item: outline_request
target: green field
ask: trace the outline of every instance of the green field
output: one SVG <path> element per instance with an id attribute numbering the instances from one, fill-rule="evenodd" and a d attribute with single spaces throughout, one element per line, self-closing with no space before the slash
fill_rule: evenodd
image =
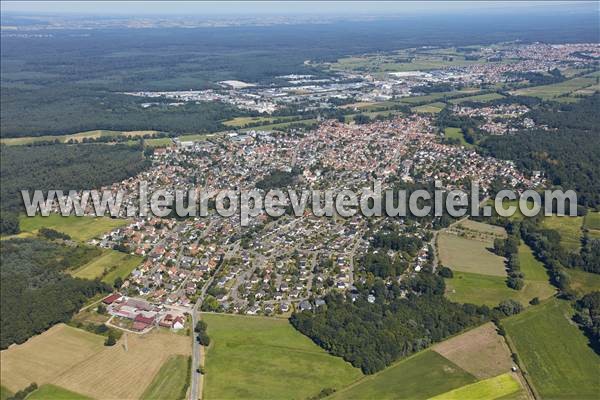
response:
<path id="1" fill-rule="evenodd" d="M 102 277 L 105 271 L 107 272 L 102 279 L 102 281 L 111 285 L 118 276 L 124 279 L 129 275 L 134 268 L 140 265 L 142 261 L 142 257 L 131 255 L 113 250 L 103 250 L 103 254 L 74 271 L 71 271 L 71 275 L 84 279 L 93 279 Z"/>
<path id="2" fill-rule="evenodd" d="M 451 139 L 455 139 L 459 141 L 462 146 L 468 147 L 472 147 L 473 145 L 467 142 L 466 141 L 463 134 L 461 129 L 460 128 L 450 127 L 446 127 L 444 131 L 444 134 L 446 138 Z"/>
<path id="3" fill-rule="evenodd" d="M 346 57 L 338 59 L 336 63 L 331 64 L 329 67 L 335 70 L 354 71 L 367 71 L 375 73 L 388 72 L 424 71 L 476 64 L 485 62 L 485 60 L 466 60 L 464 55 L 452 52 L 441 54 L 423 52 L 408 54 L 403 51 L 399 51 L 394 54 L 384 55 L 378 54 Z M 399 61 L 399 57 L 403 59 L 410 56 L 410 62 Z M 453 58 L 444 57 L 449 53 Z"/>
<path id="4" fill-rule="evenodd" d="M 600 212 L 590 212 L 584 217 L 584 228 L 588 229 L 590 237 L 597 239 L 600 239 Z"/>
<path id="5" fill-rule="evenodd" d="M 334 394 L 330 399 L 376 399 L 380 400 L 387 399 L 426 399 L 432 396 L 475 382 L 476 378 L 434 351 L 426 350 L 399 362 L 378 373 L 364 377 L 352 385 Z"/>
<path id="6" fill-rule="evenodd" d="M 582 233 L 581 229 L 583 225 L 584 217 L 556 216 L 545 216 L 542 222 L 543 228 L 554 230 L 558 232 L 561 238 L 560 242 L 561 246 L 568 250 L 578 251 L 581 246 L 581 241 Z"/>
<path id="7" fill-rule="evenodd" d="M 95 139 L 101 137 L 106 137 L 127 136 L 133 138 L 146 135 L 153 135 L 157 133 L 157 131 L 132 131 L 128 132 L 104 130 L 92 130 L 94 131 L 89 131 L 65 135 L 53 135 L 35 136 L 12 138 L 4 138 L 0 139 L 0 143 L 10 146 L 15 145 L 26 145 L 42 141 L 54 141 L 58 140 L 59 142 L 64 143 L 70 140 L 77 141 L 81 141 L 84 139 Z"/>
<path id="8" fill-rule="evenodd" d="M 293 125 L 300 125 L 309 126 L 314 124 L 318 122 L 316 118 L 312 118 L 310 119 L 306 119 L 296 120 L 288 122 L 276 123 L 274 124 L 262 125 L 259 127 L 245 128 L 244 131 L 255 130 L 262 130 L 266 131 L 275 130 L 283 130 Z"/>
<path id="9" fill-rule="evenodd" d="M 293 116 L 280 116 L 278 117 L 237 117 L 223 122 L 223 125 L 230 127 L 237 128 L 243 127 L 248 124 L 255 124 L 257 123 L 266 125 L 271 124 L 278 120 L 284 121 L 297 118 Z"/>
<path id="10" fill-rule="evenodd" d="M 436 102 L 432 103 L 414 107 L 411 109 L 413 112 L 422 113 L 439 113 L 446 105 L 445 103 L 439 102 Z"/>
<path id="11" fill-rule="evenodd" d="M 502 278 L 506 277 L 506 268 L 504 262 L 504 258 L 493 253 L 489 250 L 493 245 L 493 240 L 489 240 L 483 241 L 465 237 L 458 236 L 457 234 L 443 232 L 438 235 L 438 245 L 441 264 L 449 267 L 454 271 L 491 275 Z"/>
<path id="12" fill-rule="evenodd" d="M 168 137 L 164 137 L 166 138 L 147 139 L 144 141 L 145 145 L 152 148 L 163 147 L 169 146 L 173 144 L 173 140 Z"/>
<path id="13" fill-rule="evenodd" d="M 186 390 L 190 373 L 189 368 L 189 357 L 181 355 L 173 355 L 164 363 L 150 385 L 146 389 L 140 399 L 147 400 L 176 400 L 185 398 L 185 390 Z"/>
<path id="14" fill-rule="evenodd" d="M 2 385 L 0 385 L 0 400 L 5 400 L 13 395 L 13 393 Z"/>
<path id="15" fill-rule="evenodd" d="M 597 398 L 600 388 L 600 357 L 589 347 L 587 338 L 583 334 L 571 321 L 572 309 L 569 303 L 555 298 L 543 304 L 530 308 L 518 315 L 506 319 L 502 322 L 512 346 L 516 351 L 530 380 L 541 398 L 549 398 L 592 399 Z"/>
<path id="16" fill-rule="evenodd" d="M 325 388 L 342 388 L 362 376 L 361 372 L 339 357 L 331 356 L 305 336 L 295 330 L 287 320 L 271 318 L 216 314 L 203 314 L 203 319 L 207 322 L 211 343 L 206 355 L 205 365 L 206 375 L 203 398 L 208 399 L 258 398 L 263 399 L 304 399 L 317 394 Z"/>
<path id="17" fill-rule="evenodd" d="M 572 269 L 565 269 L 570 279 L 570 288 L 574 290 L 580 296 L 587 293 L 600 290 L 600 274 L 591 273 L 580 270 Z"/>
<path id="18" fill-rule="evenodd" d="M 488 94 L 484 94 L 466 97 L 450 100 L 450 103 L 455 104 L 460 104 L 467 101 L 478 102 L 488 102 L 490 101 L 504 98 L 505 97 L 497 93 L 486 93 Z"/>
<path id="19" fill-rule="evenodd" d="M 497 276 L 485 275 L 475 273 L 459 272 L 454 272 L 454 277 L 450 279 L 446 279 L 446 295 L 450 300 L 461 303 L 470 303 L 481 305 L 495 306 L 501 301 L 507 299 L 513 299 L 525 305 L 532 299 L 536 297 L 543 299 L 550 297 L 555 293 L 555 289 L 546 281 L 533 281 L 525 279 L 524 287 L 519 291 L 509 288 L 506 283 L 506 278 Z"/>
<path id="20" fill-rule="evenodd" d="M 34 233 L 41 228 L 48 228 L 68 234 L 74 240 L 84 242 L 99 236 L 116 228 L 126 225 L 129 221 L 125 219 L 115 219 L 107 217 L 94 218 L 92 217 L 82 217 L 72 216 L 64 217 L 59 214 L 53 213 L 46 217 L 39 215 L 33 217 L 21 216 L 19 219 L 21 231 Z"/>
<path id="21" fill-rule="evenodd" d="M 511 93 L 515 95 L 539 97 L 546 100 L 555 98 L 562 95 L 571 93 L 584 88 L 591 86 L 597 82 L 593 76 L 584 76 L 575 78 L 558 83 L 547 85 L 538 86 L 520 89 Z"/>
<path id="22" fill-rule="evenodd" d="M 65 389 L 51 384 L 46 384 L 41 386 L 27 397 L 28 400 L 87 400 L 92 398 L 70 391 Z"/>
<path id="23" fill-rule="evenodd" d="M 475 400 L 484 399 L 488 400 L 498 399 L 522 391 L 521 385 L 515 377 L 510 373 L 506 373 L 495 377 L 487 379 L 453 390 L 431 398 L 431 400 Z"/>
<path id="24" fill-rule="evenodd" d="M 524 243 L 519 244 L 518 254 L 519 262 L 521 270 L 525 275 L 525 279 L 533 281 L 539 281 L 548 282 L 549 278 L 546 270 L 541 262 L 536 259 L 532 252 L 531 248 Z"/>

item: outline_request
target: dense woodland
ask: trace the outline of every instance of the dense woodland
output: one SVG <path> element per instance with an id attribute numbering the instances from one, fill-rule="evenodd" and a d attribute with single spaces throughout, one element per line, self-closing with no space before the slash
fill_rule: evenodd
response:
<path id="1" fill-rule="evenodd" d="M 197 132 L 221 129 L 220 121 L 233 116 L 233 109 L 227 105 L 207 103 L 182 107 L 152 107 L 144 109 L 138 105 L 146 100 L 122 95 L 128 91 L 164 91 L 212 88 L 220 80 L 235 79 L 266 85 L 282 85 L 284 81 L 276 76 L 297 73 L 319 76 L 324 74 L 318 63 L 329 62 L 348 55 L 424 46 L 463 46 L 515 40 L 554 42 L 593 42 L 597 35 L 594 16 L 581 10 L 575 10 L 567 16 L 548 15 L 534 20 L 518 12 L 510 17 L 511 25 L 507 27 L 504 20 L 484 15 L 457 15 L 451 20 L 431 15 L 427 19 L 403 17 L 373 21 L 353 21 L 349 31 L 347 21 L 322 24 L 293 24 L 185 29 L 147 29 L 39 30 L 40 36 L 6 35 L 1 36 L 2 58 L 0 129 L 2 137 L 73 133 L 89 129 L 190 131 Z M 27 21 L 12 20 L 10 24 L 27 24 Z M 11 17 L 3 15 L 3 21 Z M 539 29 L 549 26 L 553 29 Z"/>
<path id="2" fill-rule="evenodd" d="M 51 189 L 70 190 L 93 189 L 125 179 L 138 173 L 149 165 L 142 151 L 136 146 L 91 144 L 87 145 L 69 145 L 58 144 L 45 146 L 0 146 L 0 168 L 2 172 L 0 179 L 0 204 L 3 234 L 18 232 L 17 213 L 23 210 L 20 190 L 41 190 L 46 191 Z"/>
<path id="3" fill-rule="evenodd" d="M 354 302 L 349 298 L 337 293 L 326 296 L 326 306 L 319 307 L 315 312 L 306 311 L 293 314 L 290 320 L 293 326 L 326 350 L 335 355 L 340 356 L 368 375 L 383 369 L 397 359 L 408 356 L 467 328 L 481 323 L 492 318 L 498 318 L 520 312 L 522 305 L 508 300 L 492 310 L 485 306 L 452 303 L 444 297 L 445 284 L 442 277 L 424 271 L 401 286 L 395 283 L 387 287 L 382 280 L 376 280 L 372 286 L 356 285 L 360 296 Z M 375 303 L 369 303 L 366 299 L 369 294 L 375 295 Z M 401 295 L 403 290 L 408 290 L 408 294 L 404 299 Z"/>
<path id="4" fill-rule="evenodd" d="M 600 95 L 596 94 L 573 104 L 563 105 L 552 103 L 541 106 L 530 114 L 537 124 L 547 125 L 554 130 L 549 132 L 542 129 L 521 132 L 515 135 L 487 137 L 480 145 L 490 154 L 496 157 L 515 161 L 518 167 L 529 171 L 540 170 L 545 172 L 551 184 L 567 189 L 574 189 L 578 194 L 578 204 L 589 207 L 600 207 L 600 164 L 597 159 L 600 152 L 600 137 L 598 129 L 600 125 L 600 115 L 598 111 L 600 104 Z"/>
<path id="5" fill-rule="evenodd" d="M 2 262 L 0 266 L 0 279 L 2 283 L 0 294 L 0 348 L 4 349 L 13 343 L 22 343 L 30 337 L 46 330 L 56 323 L 68 321 L 88 299 L 98 293 L 110 291 L 111 288 L 99 281 L 77 279 L 63 273 L 67 270 L 84 264 L 101 254 L 99 249 L 80 246 L 66 246 L 38 239 L 9 239 L 0 241 L 0 251 L 2 255 Z"/>
<path id="6" fill-rule="evenodd" d="M 592 348 L 600 355 L 600 291 L 595 291 L 584 296 L 575 303 L 576 312 L 574 319 L 580 326 L 588 337 Z"/>

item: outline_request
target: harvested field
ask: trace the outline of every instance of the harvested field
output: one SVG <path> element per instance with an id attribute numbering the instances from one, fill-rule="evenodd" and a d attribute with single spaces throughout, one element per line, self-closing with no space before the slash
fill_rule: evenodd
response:
<path id="1" fill-rule="evenodd" d="M 86 332 L 63 324 L 58 324 L 46 332 L 31 339 L 22 345 L 14 346 L 0 353 L 2 363 L 1 384 L 11 391 L 17 391 L 36 381 L 38 385 L 51 384 L 75 393 L 97 399 L 138 399 L 157 374 L 164 362 L 174 354 L 189 355 L 191 350 L 190 337 L 167 333 L 155 332 L 144 335 L 127 335 L 128 350 L 123 349 L 124 337 L 114 346 L 108 348 L 103 345 L 104 337 Z"/>
<path id="2" fill-rule="evenodd" d="M 510 351 L 503 338 L 496 332 L 496 328 L 494 324 L 490 322 L 433 346 L 432 349 L 469 373 L 480 379 L 484 379 L 493 377 L 509 371 L 512 365 Z"/>
<path id="3" fill-rule="evenodd" d="M 100 352 L 77 364 L 76 368 L 68 370 L 52 383 L 69 390 L 99 399 L 104 398 L 117 399 L 136 399 L 141 397 L 147 386 L 151 383 L 165 361 L 173 354 L 189 355 L 191 351 L 190 338 L 166 333 L 152 332 L 145 335 L 127 335 L 128 347 L 126 352 L 123 345 L 125 337 L 122 337 L 114 347 L 106 347 Z"/>
<path id="4" fill-rule="evenodd" d="M 24 388 L 32 382 L 36 382 L 39 386 L 46 383 L 52 383 L 62 374 L 84 361 L 90 358 L 104 349 L 103 342 L 105 338 L 62 324 L 58 324 L 42 334 L 34 337 L 20 345 L 13 346 L 6 350 L 0 352 L 1 365 L 2 365 L 0 377 L 2 385 L 14 392 Z"/>

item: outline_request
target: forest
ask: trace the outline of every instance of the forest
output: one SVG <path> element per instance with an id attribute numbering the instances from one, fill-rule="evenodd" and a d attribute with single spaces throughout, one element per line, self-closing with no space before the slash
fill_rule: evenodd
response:
<path id="1" fill-rule="evenodd" d="M 459 304 L 451 302 L 444 297 L 445 284 L 442 277 L 424 271 L 400 286 L 395 282 L 388 286 L 378 278 L 371 286 L 358 284 L 357 288 L 359 296 L 355 302 L 341 294 L 330 294 L 325 297 L 326 307 L 320 307 L 314 312 L 305 311 L 294 313 L 290 320 L 293 326 L 327 351 L 344 359 L 367 374 L 371 374 L 381 370 L 395 361 L 425 348 L 465 329 L 482 323 L 490 319 L 494 319 L 520 312 L 522 305 L 508 300 L 491 310 L 486 306 L 477 306 L 470 304 Z M 369 303 L 366 299 L 369 293 L 375 296 L 375 303 Z M 400 295 L 405 291 L 409 291 L 405 298 Z"/>
<path id="2" fill-rule="evenodd" d="M 0 146 L 0 168 L 2 172 L 0 179 L 0 206 L 2 222 L 2 234 L 18 232 L 17 212 L 22 211 L 22 199 L 19 190 L 41 190 L 46 191 L 52 189 L 69 190 L 96 189 L 101 186 L 120 181 L 136 174 L 146 168 L 149 164 L 140 148 L 135 146 L 94 144 L 76 145 L 55 144 L 43 146 Z"/>
<path id="3" fill-rule="evenodd" d="M 139 105 L 143 100 L 121 94 L 130 91 L 168 91 L 212 88 L 221 80 L 234 79 L 266 85 L 284 83 L 277 76 L 289 74 L 309 74 L 317 76 L 327 74 L 318 63 L 334 61 L 343 56 L 423 46 L 463 46 L 515 40 L 555 42 L 590 42 L 596 40 L 595 19 L 588 12 L 574 10 L 568 15 L 550 15 L 533 19 L 518 12 L 506 18 L 494 18 L 483 15 L 457 15 L 450 20 L 434 15 L 422 19 L 396 17 L 369 21 L 283 24 L 279 25 L 183 29 L 173 28 L 142 29 L 40 30 L 40 37 L 25 35 L 1 35 L 2 59 L 0 129 L 2 137 L 31 136 L 46 134 L 56 135 L 94 129 L 184 131 L 195 133 L 221 129 L 220 121 L 244 113 L 223 104 L 206 103 L 175 107 L 142 109 Z M 549 26 L 553 29 L 539 29 Z"/>
<path id="4" fill-rule="evenodd" d="M 67 270 L 84 264 L 101 254 L 99 249 L 80 246 L 64 246 L 56 243 L 34 238 L 26 239 L 9 239 L 0 241 L 0 251 L 2 255 L 2 264 L 0 272 L 2 287 L 0 294 L 0 348 L 4 349 L 14 343 L 22 343 L 32 336 L 41 333 L 56 323 L 68 321 L 88 299 L 98 293 L 109 292 L 112 288 L 99 281 L 82 280 L 62 273 Z"/>
<path id="5" fill-rule="evenodd" d="M 552 185 L 577 191 L 579 205 L 595 208 L 600 206 L 600 165 L 597 161 L 597 157 L 600 152 L 600 135 L 598 135 L 600 98 L 598 93 L 577 103 L 560 105 L 556 103 L 544 104 L 530 114 L 537 124 L 547 125 L 553 130 L 537 129 L 521 132 L 515 135 L 493 136 L 486 137 L 480 145 L 492 156 L 503 159 L 513 160 L 520 169 L 545 171 Z"/>

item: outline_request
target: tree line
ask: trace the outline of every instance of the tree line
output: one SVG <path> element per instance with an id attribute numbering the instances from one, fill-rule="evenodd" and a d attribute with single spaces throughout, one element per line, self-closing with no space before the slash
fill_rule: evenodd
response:
<path id="1" fill-rule="evenodd" d="M 0 241 L 0 250 L 2 254 L 2 268 L 0 274 L 2 289 L 0 293 L 0 348 L 4 349 L 14 343 L 22 343 L 32 336 L 43 332 L 58 322 L 67 322 L 88 299 L 99 293 L 108 293 L 112 288 L 97 280 L 85 280 L 72 277 L 64 272 L 84 264 L 98 256 L 100 250 L 83 246 L 64 246 L 57 243 L 34 238 L 26 239 L 9 239 Z"/>
<path id="2" fill-rule="evenodd" d="M 445 285 L 444 280 L 441 276 L 425 271 L 399 284 L 395 281 L 389 284 L 378 278 L 371 284 L 356 283 L 358 298 L 353 301 L 350 294 L 330 293 L 325 297 L 326 305 L 317 308 L 313 311 L 295 312 L 289 320 L 295 328 L 310 338 L 318 345 L 334 355 L 342 357 L 368 375 L 381 370 L 396 360 L 410 355 L 465 329 L 482 323 L 491 319 L 497 319 L 520 312 L 523 306 L 513 301 L 505 301 L 493 310 L 486 306 L 453 303 L 444 297 Z M 376 300 L 372 303 L 367 300 L 368 295 L 374 296 Z"/>
<path id="3" fill-rule="evenodd" d="M 1 234 L 19 233 L 18 214 L 24 210 L 20 190 L 41 190 L 46 191 L 51 189 L 72 190 L 93 189 L 119 181 L 135 175 L 149 166 L 150 162 L 139 148 L 122 145 L 107 145 L 101 144 L 79 145 L 56 144 L 45 146 L 0 146 L 0 168 L 2 172 L 0 179 L 0 204 Z"/>

